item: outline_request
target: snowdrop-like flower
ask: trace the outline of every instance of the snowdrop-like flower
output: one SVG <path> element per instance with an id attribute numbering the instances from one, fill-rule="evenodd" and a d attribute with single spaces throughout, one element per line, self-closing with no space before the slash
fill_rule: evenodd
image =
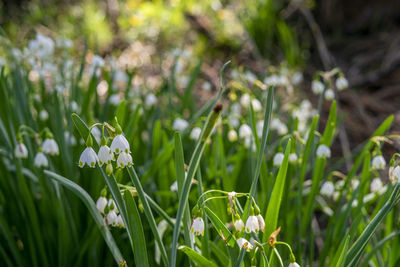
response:
<path id="1" fill-rule="evenodd" d="M 197 127 L 193 128 L 190 134 L 190 139 L 195 140 L 197 140 L 200 136 L 201 132 L 201 128 Z"/>
<path id="2" fill-rule="evenodd" d="M 251 251 L 249 250 L 253 249 L 253 245 L 250 244 L 250 242 L 243 238 L 239 238 L 238 240 L 237 238 L 237 243 L 240 249 L 245 249 L 247 251 Z"/>
<path id="3" fill-rule="evenodd" d="M 48 119 L 49 115 L 47 111 L 46 110 L 42 110 L 39 112 L 39 116 L 40 120 L 44 121 Z"/>
<path id="4" fill-rule="evenodd" d="M 19 158 L 27 158 L 28 156 L 28 151 L 25 145 L 21 142 L 19 142 L 15 148 L 14 152 L 16 157 Z"/>
<path id="5" fill-rule="evenodd" d="M 192 224 L 191 229 L 190 228 L 191 233 L 193 233 L 198 236 L 200 235 L 204 235 L 204 222 L 202 218 L 200 217 L 196 217 L 198 218 L 195 218 Z"/>
<path id="6" fill-rule="evenodd" d="M 353 190 L 354 190 L 359 186 L 360 182 L 358 179 L 355 179 L 351 181 L 351 185 Z"/>
<path id="7" fill-rule="evenodd" d="M 237 232 L 238 231 L 240 232 L 243 231 L 245 226 L 244 225 L 244 221 L 243 223 L 242 219 L 237 219 L 239 220 L 234 221 L 234 226 Z"/>
<path id="8" fill-rule="evenodd" d="M 177 131 L 181 132 L 185 130 L 189 125 L 189 123 L 185 120 L 180 118 L 176 118 L 173 123 L 173 124 L 172 128 Z"/>
<path id="9" fill-rule="evenodd" d="M 48 161 L 46 157 L 43 152 L 38 152 L 35 157 L 34 160 L 34 164 L 35 166 L 40 168 L 41 167 L 48 167 Z"/>
<path id="10" fill-rule="evenodd" d="M 117 214 L 119 212 L 115 202 L 113 199 L 109 199 L 108 202 L 108 208 L 109 206 L 110 210 L 114 210 Z"/>
<path id="11" fill-rule="evenodd" d="M 157 97 L 152 93 L 150 93 L 146 95 L 144 104 L 146 108 L 150 108 L 154 106 L 157 102 Z"/>
<path id="12" fill-rule="evenodd" d="M 300 267 L 300 265 L 298 263 L 294 262 L 291 263 L 287 266 L 290 267 Z"/>
<path id="13" fill-rule="evenodd" d="M 71 111 L 74 112 L 79 112 L 79 107 L 76 101 L 72 101 L 70 104 Z"/>
<path id="14" fill-rule="evenodd" d="M 347 79 L 344 77 L 338 77 L 340 78 L 336 79 L 336 83 L 335 83 L 338 90 L 343 90 L 347 88 L 348 88 L 349 85 Z"/>
<path id="15" fill-rule="evenodd" d="M 51 138 L 46 138 L 48 139 L 45 139 L 42 145 L 42 151 L 50 155 L 58 155 L 59 153 L 59 149 L 57 144 L 55 140 Z"/>
<path id="16" fill-rule="evenodd" d="M 229 126 L 230 124 L 233 128 L 237 128 L 239 126 L 240 122 L 240 120 L 236 117 L 230 117 L 228 118 Z"/>
<path id="17" fill-rule="evenodd" d="M 295 154 L 297 153 L 291 153 L 289 156 L 289 162 L 292 163 L 296 163 L 298 159 L 297 155 Z"/>
<path id="18" fill-rule="evenodd" d="M 317 156 L 317 157 L 322 158 L 322 157 L 329 158 L 330 158 L 331 154 L 330 148 L 327 146 L 322 144 L 320 145 L 319 145 L 316 152 Z"/>
<path id="19" fill-rule="evenodd" d="M 118 215 L 115 221 L 115 226 L 117 226 L 121 228 L 125 228 L 125 224 L 124 223 L 121 215 Z"/>
<path id="20" fill-rule="evenodd" d="M 250 127 L 246 124 L 242 124 L 239 129 L 239 137 L 245 139 L 243 138 L 250 137 L 252 136 L 252 131 Z"/>
<path id="21" fill-rule="evenodd" d="M 96 206 L 99 211 L 104 214 L 104 210 L 106 207 L 108 203 L 107 199 L 105 197 L 101 196 L 101 198 L 100 196 L 96 202 Z"/>
<path id="22" fill-rule="evenodd" d="M 400 181 L 400 166 L 396 166 L 393 170 L 393 180 L 395 183 L 399 183 Z"/>
<path id="23" fill-rule="evenodd" d="M 212 87 L 211 83 L 207 81 L 202 84 L 202 89 L 205 91 L 210 91 Z"/>
<path id="24" fill-rule="evenodd" d="M 329 89 L 325 91 L 325 95 L 324 96 L 327 101 L 332 101 L 334 98 L 334 91 L 331 89 Z"/>
<path id="25" fill-rule="evenodd" d="M 111 144 L 111 152 L 116 154 L 120 154 L 122 152 L 128 153 L 130 152 L 130 148 L 129 143 L 125 137 L 121 134 L 118 134 L 120 135 L 115 136 Z"/>
<path id="26" fill-rule="evenodd" d="M 249 94 L 246 93 L 242 95 L 240 99 L 240 103 L 244 108 L 248 108 L 251 102 L 251 98 Z"/>
<path id="27" fill-rule="evenodd" d="M 232 129 L 230 130 L 229 130 L 228 135 L 228 139 L 231 143 L 232 142 L 236 141 L 238 137 L 236 131 Z"/>
<path id="28" fill-rule="evenodd" d="M 278 154 L 277 152 L 274 156 L 273 160 L 273 164 L 274 166 L 278 166 L 279 167 L 282 163 L 284 158 L 284 154 L 280 152 Z"/>
<path id="29" fill-rule="evenodd" d="M 252 99 L 251 102 L 252 106 L 254 111 L 257 112 L 262 110 L 262 106 L 259 100 L 257 99 Z"/>
<path id="30" fill-rule="evenodd" d="M 259 223 L 257 217 L 253 215 L 252 215 L 250 216 L 249 216 L 246 222 L 245 229 L 246 232 L 248 233 L 255 232 L 253 233 L 258 233 L 259 229 Z"/>
<path id="31" fill-rule="evenodd" d="M 96 153 L 93 149 L 92 147 L 87 147 L 82 153 L 79 160 L 79 167 L 83 168 L 86 163 L 89 167 L 94 168 L 96 164 L 98 161 L 98 157 Z"/>
<path id="32" fill-rule="evenodd" d="M 324 90 L 324 84 L 321 82 L 317 80 L 314 80 L 312 83 L 312 89 L 313 93 L 318 95 L 322 93 Z"/>
<path id="33" fill-rule="evenodd" d="M 279 135 L 283 135 L 287 134 L 288 130 L 286 125 L 279 120 L 278 118 L 275 118 L 271 120 L 271 129 L 272 129 L 277 131 Z"/>
<path id="34" fill-rule="evenodd" d="M 100 143 L 101 138 L 102 134 L 100 130 L 96 127 L 94 127 L 91 129 L 91 133 L 97 142 Z"/>
<path id="35" fill-rule="evenodd" d="M 176 180 L 170 187 L 170 191 L 173 192 L 178 192 L 178 184 Z"/>
<path id="36" fill-rule="evenodd" d="M 325 196 L 330 197 L 334 194 L 335 190 L 334 184 L 330 181 L 326 181 L 322 186 L 320 192 L 321 194 Z"/>
<path id="37" fill-rule="evenodd" d="M 378 177 L 373 179 L 370 185 L 370 188 L 371 192 L 378 192 L 382 189 L 383 185 L 383 184 L 380 178 Z"/>
<path id="38" fill-rule="evenodd" d="M 117 222 L 117 218 L 118 216 L 115 211 L 116 210 L 111 210 L 107 215 L 107 221 L 108 225 L 112 225 L 115 226 Z"/>
<path id="39" fill-rule="evenodd" d="M 126 166 L 130 167 L 133 163 L 132 162 L 132 157 L 129 153 L 121 152 L 118 157 L 117 162 L 117 166 L 120 168 L 124 168 Z"/>
<path id="40" fill-rule="evenodd" d="M 265 229 L 265 222 L 263 218 L 259 213 L 257 216 L 256 215 L 258 221 L 259 227 L 259 228 L 263 233 Z"/>
<path id="41" fill-rule="evenodd" d="M 303 74 L 300 72 L 296 72 L 292 75 L 291 79 L 291 83 L 292 81 L 293 85 L 299 85 L 303 80 Z"/>
<path id="42" fill-rule="evenodd" d="M 118 94 L 114 94 L 110 96 L 109 99 L 109 103 L 114 106 L 118 106 L 120 104 L 121 100 L 120 96 Z"/>
<path id="43" fill-rule="evenodd" d="M 77 144 L 76 137 L 75 139 L 74 135 L 70 134 L 70 132 L 66 131 L 64 133 L 64 139 L 68 145 L 74 146 Z"/>
<path id="44" fill-rule="evenodd" d="M 379 156 L 375 156 L 372 161 L 372 169 L 384 169 L 386 166 L 386 162 L 383 156 L 381 155 L 377 155 Z"/>
<path id="45" fill-rule="evenodd" d="M 113 153 L 112 153 L 110 148 L 106 145 L 102 146 L 101 146 L 98 152 L 99 165 L 100 167 L 104 164 L 110 164 L 113 159 Z"/>

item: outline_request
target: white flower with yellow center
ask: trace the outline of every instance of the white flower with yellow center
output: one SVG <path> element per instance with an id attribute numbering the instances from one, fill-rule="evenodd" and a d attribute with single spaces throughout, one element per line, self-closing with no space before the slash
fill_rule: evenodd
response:
<path id="1" fill-rule="evenodd" d="M 191 233 L 193 233 L 198 236 L 201 235 L 203 236 L 204 234 L 204 222 L 202 218 L 200 217 L 196 217 L 198 218 L 195 218 L 190 229 Z"/>
<path id="2" fill-rule="evenodd" d="M 102 146 L 101 146 L 98 152 L 99 165 L 100 167 L 104 164 L 110 164 L 113 159 L 113 153 L 112 153 L 110 148 L 106 145 Z"/>
<path id="3" fill-rule="evenodd" d="M 247 240 L 243 238 L 240 238 L 236 240 L 237 243 L 240 249 L 243 249 L 247 251 L 248 253 L 252 248 L 253 250 L 253 245 Z"/>
<path id="4" fill-rule="evenodd" d="M 51 138 L 46 138 L 43 143 L 42 146 L 42 151 L 50 155 L 58 155 L 59 153 L 59 148 L 55 140 Z"/>
<path id="5" fill-rule="evenodd" d="M 79 160 L 79 167 L 83 168 L 85 165 L 86 163 L 89 167 L 93 168 L 95 167 L 97 162 L 98 162 L 98 157 L 96 153 L 93 149 L 92 147 L 87 147 L 82 153 Z"/>
<path id="6" fill-rule="evenodd" d="M 16 157 L 19 158 L 27 158 L 28 156 L 28 151 L 25 145 L 21 142 L 20 143 L 19 142 L 15 148 L 14 152 Z"/>
<path id="7" fill-rule="evenodd" d="M 372 169 L 376 169 L 374 170 L 380 169 L 384 169 L 386 166 L 386 162 L 383 156 L 381 155 L 377 155 L 379 156 L 375 156 L 372 161 Z"/>
<path id="8" fill-rule="evenodd" d="M 243 223 L 242 219 L 237 219 L 239 220 L 234 221 L 234 226 L 236 230 L 236 231 L 240 232 L 243 231 L 245 226 L 244 225 L 244 221 Z"/>
<path id="9" fill-rule="evenodd" d="M 42 152 L 38 152 L 35 157 L 34 160 L 34 164 L 35 166 L 40 168 L 41 167 L 48 167 L 48 161 L 44 153 Z"/>
<path id="10" fill-rule="evenodd" d="M 123 152 L 119 154 L 117 161 L 117 165 L 119 168 L 123 168 L 127 166 L 129 167 L 130 166 L 133 164 L 132 156 L 128 153 Z"/>
<path id="11" fill-rule="evenodd" d="M 111 144 L 111 149 L 112 153 L 119 154 L 122 152 L 129 153 L 130 151 L 130 147 L 128 142 L 126 138 L 121 134 L 120 134 L 116 136 L 115 136 Z"/>
<path id="12" fill-rule="evenodd" d="M 253 215 L 252 215 L 250 216 L 249 216 L 246 222 L 245 229 L 246 232 L 248 233 L 255 232 L 253 233 L 258 233 L 259 229 L 259 223 L 257 217 Z"/>

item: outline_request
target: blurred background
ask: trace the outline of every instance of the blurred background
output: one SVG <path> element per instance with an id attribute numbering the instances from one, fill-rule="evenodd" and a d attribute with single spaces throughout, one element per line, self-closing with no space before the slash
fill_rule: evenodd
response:
<path id="1" fill-rule="evenodd" d="M 22 47 L 39 32 L 55 38 L 60 36 L 73 40 L 76 57 L 80 56 L 86 43 L 92 52 L 105 57 L 111 55 L 120 59 L 128 66 L 134 68 L 154 86 L 160 83 L 157 77 L 170 66 L 168 56 L 174 48 L 182 48 L 191 51 L 191 56 L 201 61 L 199 78 L 195 86 L 200 87 L 203 81 L 208 81 L 214 91 L 218 82 L 218 70 L 227 59 L 256 73 L 263 74 L 269 67 L 285 64 L 304 73 L 308 79 L 318 70 L 328 70 L 339 66 L 349 81 L 351 90 L 342 91 L 339 96 L 340 105 L 344 113 L 343 120 L 348 133 L 350 147 L 366 139 L 386 116 L 395 113 L 394 133 L 399 133 L 400 111 L 400 2 L 395 0 L 380 1 L 366 0 L 347 1 L 339 0 L 313 1 L 309 0 L 275 1 L 254 0 L 154 1 L 126 0 L 87 1 L 71 0 L 67 1 L 33 0 L 7 0 L 0 3 L 1 14 L 0 25 L 6 36 Z M 301 91 L 316 103 L 317 97 L 312 95 L 309 83 L 305 82 Z M 195 90 L 201 100 L 208 98 L 206 90 Z"/>

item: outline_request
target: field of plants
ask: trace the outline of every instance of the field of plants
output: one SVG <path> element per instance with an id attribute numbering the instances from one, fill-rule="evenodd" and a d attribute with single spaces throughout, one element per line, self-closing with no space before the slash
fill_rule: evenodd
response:
<path id="1" fill-rule="evenodd" d="M 55 17 L 56 9 L 37 6 L 37 0 L 27 5 L 30 12 L 25 21 L 3 24 L 0 53 L 0 266 L 206 266 L 290 266 L 399 266 L 400 156 L 397 143 L 400 136 L 391 130 L 398 119 L 393 115 L 386 116 L 365 140 L 349 143 L 346 116 L 340 96 L 353 89 L 345 73 L 321 55 L 322 65 L 313 68 L 307 67 L 309 46 L 296 33 L 297 28 L 284 14 L 293 3 L 254 0 L 250 1 L 206 1 L 202 4 L 174 1 L 119 1 L 118 17 L 101 16 L 102 4 L 95 1 L 78 4 L 80 13 L 72 7 L 62 18 Z M 47 11 L 54 26 L 38 26 L 38 19 Z M 309 19 L 312 15 L 310 5 L 298 9 Z M 85 25 L 75 32 L 71 30 L 71 20 Z M 198 26 L 196 35 L 186 26 L 188 20 Z M 198 14 L 206 15 L 209 25 Z"/>

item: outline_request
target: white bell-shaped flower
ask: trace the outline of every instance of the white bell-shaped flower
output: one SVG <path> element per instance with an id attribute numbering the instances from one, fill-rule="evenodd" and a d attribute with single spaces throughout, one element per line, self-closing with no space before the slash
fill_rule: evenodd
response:
<path id="1" fill-rule="evenodd" d="M 238 231 L 240 232 L 243 231 L 245 226 L 244 225 L 244 221 L 243 223 L 242 219 L 237 219 L 239 220 L 234 221 L 234 226 L 237 232 Z"/>
<path id="2" fill-rule="evenodd" d="M 44 153 L 42 152 L 38 152 L 35 157 L 34 160 L 34 164 L 35 166 L 40 168 L 41 167 L 48 167 L 48 161 Z"/>
<path id="3" fill-rule="evenodd" d="M 393 182 L 398 183 L 400 182 L 400 166 L 396 166 L 393 170 Z"/>
<path id="4" fill-rule="evenodd" d="M 91 147 L 87 147 L 82 153 L 79 160 L 79 167 L 84 167 L 86 163 L 89 167 L 93 168 L 95 167 L 97 162 L 98 162 L 98 157 L 95 151 Z"/>
<path id="5" fill-rule="evenodd" d="M 119 168 L 123 168 L 127 166 L 129 167 L 130 166 L 133 164 L 132 156 L 128 153 L 123 152 L 119 154 L 117 161 L 117 165 Z"/>
<path id="6" fill-rule="evenodd" d="M 291 153 L 289 156 L 289 162 L 292 163 L 296 163 L 298 159 L 297 155 L 295 154 L 297 153 Z"/>
<path id="7" fill-rule="evenodd" d="M 247 240 L 244 238 L 240 238 L 236 240 L 237 243 L 240 249 L 244 249 L 249 252 L 252 248 L 253 250 L 253 245 Z"/>
<path id="8" fill-rule="evenodd" d="M 377 155 L 379 156 L 375 156 L 372 161 L 371 167 L 376 170 L 379 169 L 384 169 L 386 166 L 386 162 L 383 156 L 381 155 Z"/>
<path id="9" fill-rule="evenodd" d="M 240 103 L 243 107 L 247 109 L 249 106 L 251 102 L 251 98 L 249 94 L 246 93 L 242 95 L 240 99 Z"/>
<path id="10" fill-rule="evenodd" d="M 46 138 L 43 143 L 42 146 L 42 151 L 50 155 L 58 155 L 59 153 L 59 148 L 55 140 L 51 138 Z"/>
<path id="11" fill-rule="evenodd" d="M 201 128 L 197 127 L 196 127 L 194 128 L 193 128 L 190 134 L 190 139 L 194 140 L 198 140 L 198 139 L 200 136 L 201 132 Z"/>
<path id="12" fill-rule="evenodd" d="M 380 178 L 378 177 L 376 178 L 375 178 L 371 181 L 370 188 L 371 192 L 378 192 L 383 188 L 383 184 Z"/>
<path id="13" fill-rule="evenodd" d="M 317 80 L 313 80 L 315 81 L 312 81 L 312 89 L 313 93 L 318 95 L 322 93 L 323 92 L 325 87 L 323 83 Z"/>
<path id="14" fill-rule="evenodd" d="M 254 111 L 257 112 L 261 111 L 262 110 L 262 106 L 259 100 L 257 99 L 253 99 L 251 100 L 251 104 L 252 106 Z"/>
<path id="15" fill-rule="evenodd" d="M 101 196 L 101 198 L 100 196 L 96 202 L 96 206 L 99 211 L 104 214 L 104 210 L 106 207 L 108 203 L 107 199 L 105 197 Z"/>
<path id="16" fill-rule="evenodd" d="M 170 191 L 173 192 L 178 192 L 178 184 L 176 180 L 170 187 Z"/>
<path id="17" fill-rule="evenodd" d="M 274 156 L 273 160 L 273 164 L 274 166 L 278 166 L 279 167 L 282 163 L 284 158 L 284 154 L 280 152 L 278 154 L 277 152 Z"/>
<path id="18" fill-rule="evenodd" d="M 344 77 L 339 77 L 340 78 L 336 79 L 336 82 L 335 83 L 338 90 L 343 90 L 347 88 L 348 88 L 349 84 L 348 85 L 348 80 Z"/>
<path id="19" fill-rule="evenodd" d="M 228 140 L 231 142 L 233 142 L 237 140 L 238 136 L 237 137 L 237 133 L 234 129 L 230 129 L 232 130 L 229 130 L 228 135 Z"/>
<path id="20" fill-rule="evenodd" d="M 104 164 L 110 164 L 113 159 L 113 153 L 112 153 L 110 148 L 106 145 L 102 146 L 101 146 L 98 152 L 99 165 L 100 167 Z"/>
<path id="21" fill-rule="evenodd" d="M 316 153 L 318 158 L 330 158 L 331 154 L 330 148 L 327 146 L 323 144 L 322 144 L 318 146 Z"/>
<path id="22" fill-rule="evenodd" d="M 320 192 L 322 196 L 323 195 L 329 197 L 333 196 L 334 192 L 335 192 L 335 188 L 334 184 L 330 181 L 326 181 L 326 183 L 325 181 L 321 187 L 321 188 Z"/>
<path id="23" fill-rule="evenodd" d="M 242 124 L 239 129 L 239 137 L 243 139 L 249 137 L 253 136 L 252 135 L 252 131 L 250 127 L 246 124 Z"/>
<path id="24" fill-rule="evenodd" d="M 115 226 L 117 222 L 117 218 L 118 216 L 115 211 L 116 210 L 112 210 L 108 212 L 107 217 L 107 221 L 108 225 L 112 225 Z"/>
<path id="25" fill-rule="evenodd" d="M 150 93 L 146 95 L 144 104 L 146 108 L 150 108 L 154 106 L 157 102 L 157 97 L 152 93 Z"/>
<path id="26" fill-rule="evenodd" d="M 190 229 L 191 233 L 193 233 L 198 236 L 201 235 L 203 236 L 204 234 L 204 222 L 202 218 L 200 217 L 196 217 L 198 218 L 195 218 Z"/>
<path id="27" fill-rule="evenodd" d="M 49 115 L 47 111 L 46 110 L 42 110 L 39 112 L 39 116 L 40 120 L 45 121 L 48 119 Z"/>
<path id="28" fill-rule="evenodd" d="M 189 123 L 185 120 L 180 118 L 176 118 L 173 123 L 173 124 L 172 128 L 176 131 L 183 132 L 189 125 Z"/>
<path id="29" fill-rule="evenodd" d="M 258 221 L 259 227 L 259 228 L 263 233 L 265 229 L 265 223 L 264 218 L 260 215 L 262 214 L 259 214 L 256 216 Z"/>
<path id="30" fill-rule="evenodd" d="M 28 156 L 28 151 L 25 145 L 21 142 L 17 144 L 14 151 L 16 157 L 19 158 L 27 158 Z"/>
<path id="31" fill-rule="evenodd" d="M 327 101 L 332 101 L 334 98 L 335 97 L 334 92 L 332 89 L 328 89 L 327 91 L 326 89 L 324 96 Z"/>
<path id="32" fill-rule="evenodd" d="M 122 228 L 125 228 L 125 224 L 124 223 L 121 215 L 118 215 L 115 221 L 115 226 Z"/>
<path id="33" fill-rule="evenodd" d="M 112 153 L 119 154 L 122 152 L 129 153 L 130 151 L 130 147 L 129 143 L 125 137 L 121 134 L 118 134 L 120 135 L 115 136 L 111 144 L 111 149 Z"/>
<path id="34" fill-rule="evenodd" d="M 257 217 L 253 215 L 252 215 L 250 216 L 249 216 L 246 222 L 245 229 L 246 232 L 248 233 L 255 232 L 253 233 L 258 233 L 259 229 L 259 225 Z"/>
<path id="35" fill-rule="evenodd" d="M 298 263 L 294 262 L 291 263 L 287 266 L 290 267 L 300 267 L 300 265 Z"/>

